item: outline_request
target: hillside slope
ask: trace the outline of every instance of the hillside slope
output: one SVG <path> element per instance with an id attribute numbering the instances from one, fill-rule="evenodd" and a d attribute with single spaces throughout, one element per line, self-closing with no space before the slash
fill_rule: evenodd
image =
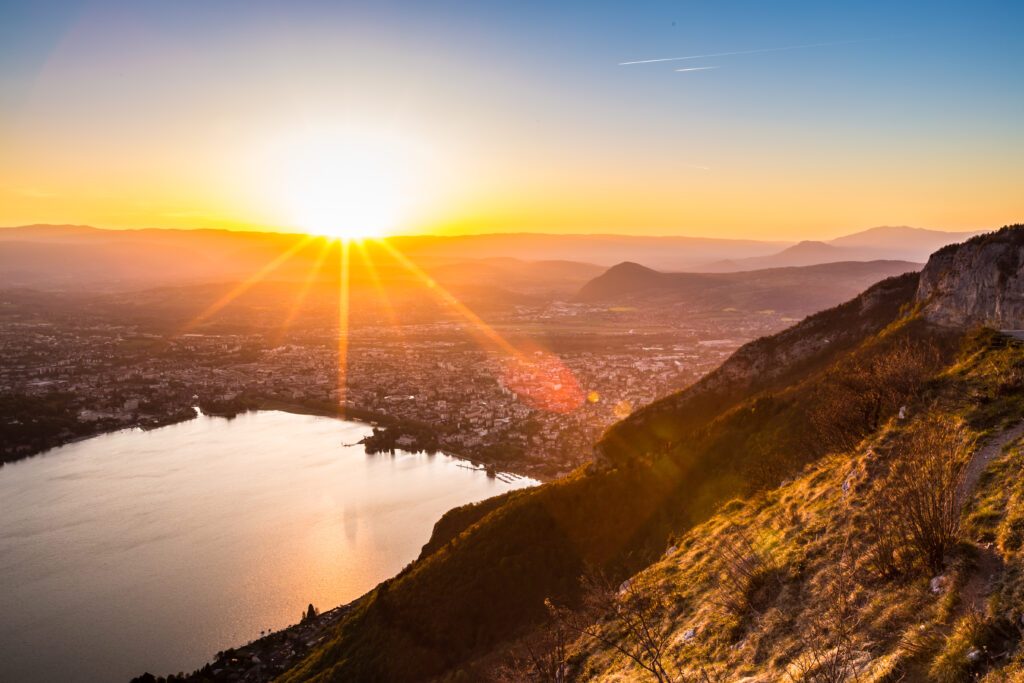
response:
<path id="1" fill-rule="evenodd" d="M 633 441 L 627 447 L 603 448 L 603 460 L 561 481 L 512 495 L 478 519 L 466 514 L 470 526 L 364 598 L 338 628 L 338 636 L 290 674 L 290 680 L 422 680 L 468 670 L 504 642 L 543 623 L 547 597 L 574 603 L 580 596 L 578 577 L 588 567 L 599 567 L 613 576 L 624 576 L 659 556 L 668 535 L 705 518 L 722 499 L 751 492 L 827 452 L 829 440 L 819 427 L 793 429 L 835 384 L 827 365 L 841 353 L 853 354 L 856 366 L 872 368 L 864 374 L 851 370 L 851 381 L 888 387 L 892 391 L 849 403 L 840 432 L 853 440 L 909 400 L 950 355 L 946 341 L 940 347 L 915 323 L 903 325 L 877 340 L 873 337 L 897 318 L 901 304 L 910 302 L 917 287 L 915 273 L 883 283 L 847 305 L 815 316 L 790 333 L 794 352 L 783 369 L 758 381 L 779 393 L 774 396 L 750 393 L 747 372 L 729 365 L 690 392 L 714 392 L 716 408 L 699 411 L 707 418 L 688 420 L 684 430 Z M 884 357 L 899 353 L 913 359 L 911 372 L 891 377 Z M 763 341 L 757 357 L 781 359 L 790 355 Z M 763 436 L 774 433 L 786 436 L 772 442 Z M 737 362 L 752 363 L 742 354 Z"/>
<path id="2" fill-rule="evenodd" d="M 965 680 L 972 672 L 1013 668 L 1019 639 L 1021 498 L 1016 481 L 1004 478 L 1019 462 L 998 455 L 973 490 L 964 483 L 978 444 L 992 437 L 1013 440 L 1005 431 L 1024 419 L 1024 349 L 994 331 L 974 331 L 975 319 L 956 326 L 935 324 L 922 312 L 941 303 L 923 282 L 969 277 L 956 271 L 964 263 L 1002 264 L 1002 258 L 949 262 L 938 255 L 923 272 L 885 280 L 846 304 L 814 316 L 781 334 L 749 344 L 697 385 L 645 408 L 612 428 L 598 446 L 598 461 L 565 479 L 448 515 L 419 560 L 360 600 L 339 624 L 333 638 L 285 675 L 283 680 L 464 680 L 537 678 L 537 657 L 581 679 L 750 680 L 846 680 L 852 671 L 877 680 Z M 929 514 L 939 515 L 942 533 L 937 541 L 928 534 Z M 988 235 L 958 248 L 965 254 L 992 243 Z M 646 625 L 647 642 L 629 642 L 638 622 Z M 1021 228 L 999 233 L 1011 250 Z M 962 539 L 996 543 L 998 547 L 964 543 Z M 972 512 L 964 519 L 959 512 L 968 500 Z"/>
<path id="3" fill-rule="evenodd" d="M 665 557 L 630 579 L 628 592 L 618 599 L 647 618 L 653 641 L 662 645 L 661 663 L 675 680 L 748 681 L 919 681 L 1020 680 L 1024 672 L 1024 620 L 1024 496 L 1020 476 L 1024 463 L 1024 381 L 1024 345 L 987 332 L 967 340 L 955 363 L 931 386 L 929 400 L 889 421 L 857 447 L 817 460 L 789 483 L 724 506 L 716 515 L 675 539 Z M 566 658 L 577 680 L 655 680 L 642 667 L 609 644 L 632 646 L 639 641 L 619 614 L 605 612 L 584 623 L 591 634 L 576 638 Z M 900 520 L 930 508 L 914 504 L 919 501 L 953 504 L 958 527 L 936 566 L 900 526 Z M 946 453 L 954 466 L 914 453 L 914 439 L 936 422 L 963 425 L 965 449 Z M 913 473 L 900 468 L 913 459 Z"/>

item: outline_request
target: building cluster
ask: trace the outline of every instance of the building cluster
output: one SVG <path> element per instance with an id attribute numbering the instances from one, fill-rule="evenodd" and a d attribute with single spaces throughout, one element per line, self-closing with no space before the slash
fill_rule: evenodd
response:
<path id="1" fill-rule="evenodd" d="M 340 346 L 336 326 L 306 327 L 278 340 L 256 331 L 207 329 L 177 335 L 155 332 L 131 318 L 94 320 L 86 312 L 53 320 L 32 316 L 10 317 L 0 328 L 0 352 L 6 360 L 0 368 L 0 459 L 11 460 L 94 434 L 129 427 L 149 428 L 193 417 L 194 406 L 225 414 L 256 406 L 325 412 L 344 406 L 346 414 L 385 424 L 396 448 L 418 449 L 426 429 L 435 448 L 501 469 L 546 478 L 561 475 L 591 458 L 593 444 L 610 424 L 639 407 L 694 382 L 755 333 L 768 333 L 779 321 L 755 322 L 746 338 L 724 337 L 723 328 L 736 335 L 736 320 L 720 326 L 709 321 L 631 328 L 612 326 L 582 332 L 562 322 L 588 315 L 598 320 L 605 312 L 584 307 L 519 309 L 495 329 L 512 341 L 491 344 L 455 320 L 399 326 L 371 325 L 351 330 Z M 533 321 L 552 330 L 546 348 L 520 343 L 519 326 Z M 339 348 L 348 349 L 339 364 Z"/>

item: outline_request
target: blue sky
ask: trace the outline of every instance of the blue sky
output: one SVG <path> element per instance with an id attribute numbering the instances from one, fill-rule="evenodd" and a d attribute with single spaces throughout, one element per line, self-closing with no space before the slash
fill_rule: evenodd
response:
<path id="1" fill-rule="evenodd" d="M 281 128 L 341 121 L 385 123 L 427 142 L 437 150 L 439 183 L 409 229 L 489 230 L 599 230 L 800 237 L 876 222 L 908 222 L 955 229 L 1021 218 L 1020 185 L 1024 111 L 1024 3 L 1010 2 L 344 2 L 185 2 L 86 2 L 0 3 L 0 141 L 12 151 L 0 164 L 0 190 L 33 194 L 0 221 L 80 219 L 115 225 L 147 219 L 145 204 L 255 225 L 272 212 L 223 179 L 207 177 L 201 189 L 190 188 L 183 172 L 182 149 L 199 159 L 238 155 Z M 102 177 L 83 189 L 52 169 L 83 172 L 100 151 L 108 156 Z M 103 218 L 109 195 L 127 194 L 144 208 Z M 730 53 L 719 56 L 621 66 L 620 62 Z M 211 162 L 225 176 L 242 176 L 239 168 Z"/>

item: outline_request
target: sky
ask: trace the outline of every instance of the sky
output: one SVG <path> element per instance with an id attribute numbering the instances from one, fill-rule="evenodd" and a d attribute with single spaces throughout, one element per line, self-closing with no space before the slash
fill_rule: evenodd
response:
<path id="1" fill-rule="evenodd" d="M 877 225 L 910 225 L 950 230 L 990 228 L 1024 219 L 1024 2 L 740 2 L 731 0 L 663 2 L 312 1 L 200 0 L 109 2 L 0 2 L 0 224 L 75 223 L 111 227 L 212 227 L 306 231 L 324 223 L 356 222 L 390 233 L 550 232 L 660 234 L 770 239 L 827 238 Z"/>

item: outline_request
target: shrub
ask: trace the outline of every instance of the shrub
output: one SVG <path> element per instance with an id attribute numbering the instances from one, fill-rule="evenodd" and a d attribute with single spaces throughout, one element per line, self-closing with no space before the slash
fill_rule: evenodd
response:
<path id="1" fill-rule="evenodd" d="M 623 655 L 660 683 L 672 683 L 686 679 L 675 670 L 668 652 L 671 633 L 670 624 L 663 619 L 666 606 L 665 597 L 656 586 L 647 585 L 641 575 L 625 581 L 617 590 L 607 576 L 592 570 L 581 578 L 584 598 L 581 610 L 574 611 L 556 606 L 549 600 L 546 604 L 553 621 L 568 631 L 592 640 Z"/>
<path id="2" fill-rule="evenodd" d="M 811 596 L 808 601 L 813 611 L 802 631 L 806 646 L 800 656 L 787 670 L 790 679 L 797 683 L 850 683 L 859 680 L 857 665 L 859 652 L 856 638 L 861 626 L 861 616 L 854 603 L 854 595 L 858 586 L 848 535 L 838 552 L 832 555 L 825 569 L 824 585 L 817 595 Z"/>
<path id="3" fill-rule="evenodd" d="M 979 673 L 989 668 L 1015 647 L 1020 638 L 1020 629 L 1004 618 L 986 619 L 976 612 L 970 612 L 960 619 L 947 639 L 942 650 L 932 663 L 929 673 L 930 679 L 942 683 L 957 683 L 963 681 L 976 679 Z"/>
<path id="4" fill-rule="evenodd" d="M 942 571 L 946 555 L 958 541 L 960 531 L 962 498 L 961 493 L 967 461 L 973 440 L 962 423 L 948 418 L 934 416 L 925 419 L 904 433 L 894 446 L 889 475 L 877 490 L 866 517 L 874 542 L 871 562 L 882 575 L 908 571 L 915 559 L 932 572 Z"/>
<path id="5" fill-rule="evenodd" d="M 740 618 L 753 614 L 758 614 L 770 604 L 782 583 L 779 569 L 770 558 L 755 548 L 753 543 L 745 531 L 737 530 L 722 537 L 717 549 L 717 561 L 714 579 L 716 594 L 713 602 L 729 613 Z"/>

